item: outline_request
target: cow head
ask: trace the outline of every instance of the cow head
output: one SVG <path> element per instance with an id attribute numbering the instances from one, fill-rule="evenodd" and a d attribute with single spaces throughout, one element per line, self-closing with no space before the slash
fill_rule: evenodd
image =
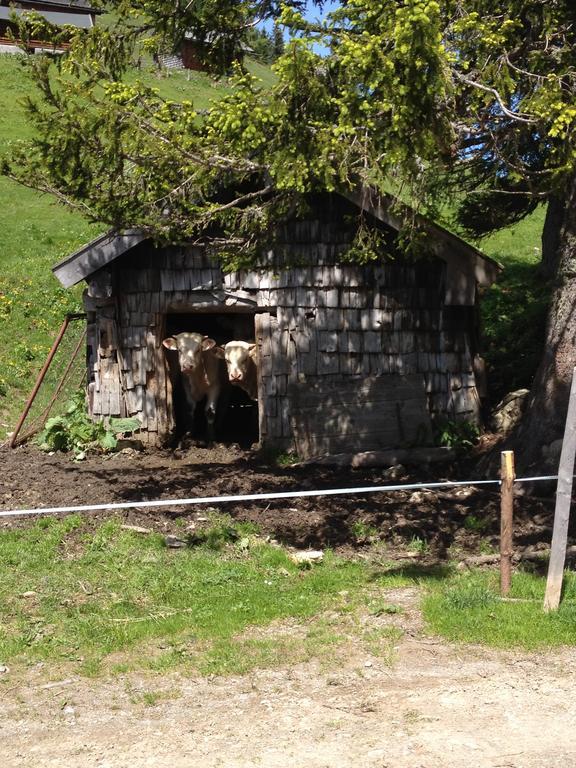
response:
<path id="1" fill-rule="evenodd" d="M 183 332 L 163 340 L 163 346 L 171 350 L 177 351 L 181 371 L 190 373 L 198 369 L 202 364 L 202 356 L 203 352 L 213 349 L 216 345 L 215 340 L 197 333 Z"/>
<path id="2" fill-rule="evenodd" d="M 231 383 L 236 384 L 243 382 L 247 374 L 251 362 L 256 362 L 256 344 L 243 341 L 230 341 L 224 347 L 224 358 L 226 362 L 228 372 L 228 376 Z"/>

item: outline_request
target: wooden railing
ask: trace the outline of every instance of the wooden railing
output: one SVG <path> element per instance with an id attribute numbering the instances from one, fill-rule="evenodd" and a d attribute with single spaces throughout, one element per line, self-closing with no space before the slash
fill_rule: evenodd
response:
<path id="1" fill-rule="evenodd" d="M 56 52 L 70 49 L 70 43 L 66 42 L 61 42 L 56 44 L 46 41 L 32 39 L 27 42 L 26 48 L 32 50 L 39 48 L 51 49 Z M 0 45 L 7 45 L 17 47 L 21 44 L 19 41 L 12 38 L 4 37 L 0 36 Z"/>

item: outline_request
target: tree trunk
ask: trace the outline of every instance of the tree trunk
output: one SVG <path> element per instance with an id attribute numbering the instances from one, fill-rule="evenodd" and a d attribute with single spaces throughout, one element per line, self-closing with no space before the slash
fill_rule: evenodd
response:
<path id="1" fill-rule="evenodd" d="M 561 439 L 563 434 L 573 367 L 576 365 L 576 175 L 572 180 L 570 189 L 562 205 L 563 215 L 558 227 L 558 267 L 547 321 L 545 349 L 533 383 L 526 413 L 520 426 L 512 441 L 522 473 L 529 469 L 557 471 L 559 453 L 549 444 Z"/>
<path id="2" fill-rule="evenodd" d="M 539 272 L 542 277 L 547 280 L 552 279 L 557 273 L 561 241 L 561 234 L 566 213 L 566 199 L 558 195 L 552 194 L 549 199 L 543 228 L 541 241 L 542 245 L 542 257 Z"/>

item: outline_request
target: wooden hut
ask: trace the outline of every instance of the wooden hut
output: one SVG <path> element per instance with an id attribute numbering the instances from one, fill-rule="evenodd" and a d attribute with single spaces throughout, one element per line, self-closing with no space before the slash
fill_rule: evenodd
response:
<path id="1" fill-rule="evenodd" d="M 426 234 L 427 256 L 410 260 L 398 252 L 399 219 L 391 198 L 361 192 L 351 195 L 325 194 L 312 198 L 307 219 L 294 219 L 276 229 L 268 247 L 262 250 L 259 268 L 224 274 L 212 249 L 197 244 L 158 248 L 139 231 L 104 234 L 53 268 L 64 287 L 87 281 L 84 297 L 88 327 L 89 400 L 92 417 L 135 416 L 141 421 L 141 438 L 150 445 L 163 445 L 179 426 L 180 396 L 173 363 L 161 340 L 182 330 L 204 333 L 223 343 L 236 338 L 256 342 L 258 353 L 258 403 L 251 403 L 237 390 L 224 422 L 230 440 L 240 437 L 282 450 L 295 447 L 301 457 L 431 444 L 431 418 L 479 420 L 478 288 L 491 285 L 500 270 L 499 265 L 443 228 L 421 218 L 420 223 Z M 382 235 L 383 257 L 363 265 L 346 263 L 346 254 L 356 234 L 359 208 Z"/>
<path id="2" fill-rule="evenodd" d="M 21 53 L 20 43 L 17 39 L 18 30 L 13 17 L 19 17 L 27 13 L 36 13 L 43 17 L 49 22 L 54 25 L 75 27 L 83 29 L 89 29 L 95 25 L 97 15 L 102 14 L 102 9 L 92 7 L 89 0 L 0 0 L 0 52 L 14 52 Z M 56 52 L 60 52 L 69 47 L 68 43 L 61 42 L 57 47 L 44 40 L 28 40 L 26 49 L 30 53 L 46 50 Z"/>

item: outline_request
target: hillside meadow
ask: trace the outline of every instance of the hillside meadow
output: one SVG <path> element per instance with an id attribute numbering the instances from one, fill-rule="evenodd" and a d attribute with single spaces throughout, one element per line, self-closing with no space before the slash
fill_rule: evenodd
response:
<path id="1" fill-rule="evenodd" d="M 63 290 L 51 274 L 52 266 L 101 232 L 102 227 L 65 208 L 48 197 L 0 176 L 0 202 L 3 212 L 3 238 L 0 259 L 0 440 L 12 430 L 65 313 L 81 310 L 81 289 Z M 485 349 L 490 369 L 493 399 L 518 386 L 528 386 L 541 349 L 547 292 L 535 274 L 540 255 L 540 235 L 544 211 L 539 210 L 528 219 L 477 244 L 485 253 L 501 262 L 506 269 L 499 283 L 488 292 L 483 303 Z M 19 55 L 2 54 L 0 58 L 0 147 L 3 151 L 13 142 L 30 138 L 32 131 L 24 107 L 25 98 L 34 95 L 34 87 Z M 226 80 L 214 81 L 205 73 L 176 71 L 160 74 L 150 68 L 129 74 L 157 88 L 165 97 L 177 100 L 190 99 L 201 109 L 229 92 Z M 269 68 L 252 61 L 248 68 L 269 87 L 275 76 Z"/>
<path id="2" fill-rule="evenodd" d="M 103 227 L 90 222 L 44 195 L 0 176 L 0 206 L 3 212 L 2 231 L 2 246 L 0 250 L 0 441 L 12 430 L 65 314 L 81 310 L 81 289 L 64 290 L 51 274 L 51 267 L 101 232 Z M 27 118 L 24 103 L 27 97 L 34 96 L 34 85 L 30 80 L 20 55 L 0 54 L 0 152 L 4 151 L 14 142 L 32 137 L 32 128 Z M 164 97 L 176 100 L 191 99 L 200 110 L 230 91 L 226 80 L 215 81 L 204 73 L 176 71 L 159 73 L 150 68 L 129 73 L 132 80 L 138 78 L 157 89 Z M 268 87 L 273 83 L 274 76 L 270 68 L 253 61 L 248 64 L 250 71 Z"/>

